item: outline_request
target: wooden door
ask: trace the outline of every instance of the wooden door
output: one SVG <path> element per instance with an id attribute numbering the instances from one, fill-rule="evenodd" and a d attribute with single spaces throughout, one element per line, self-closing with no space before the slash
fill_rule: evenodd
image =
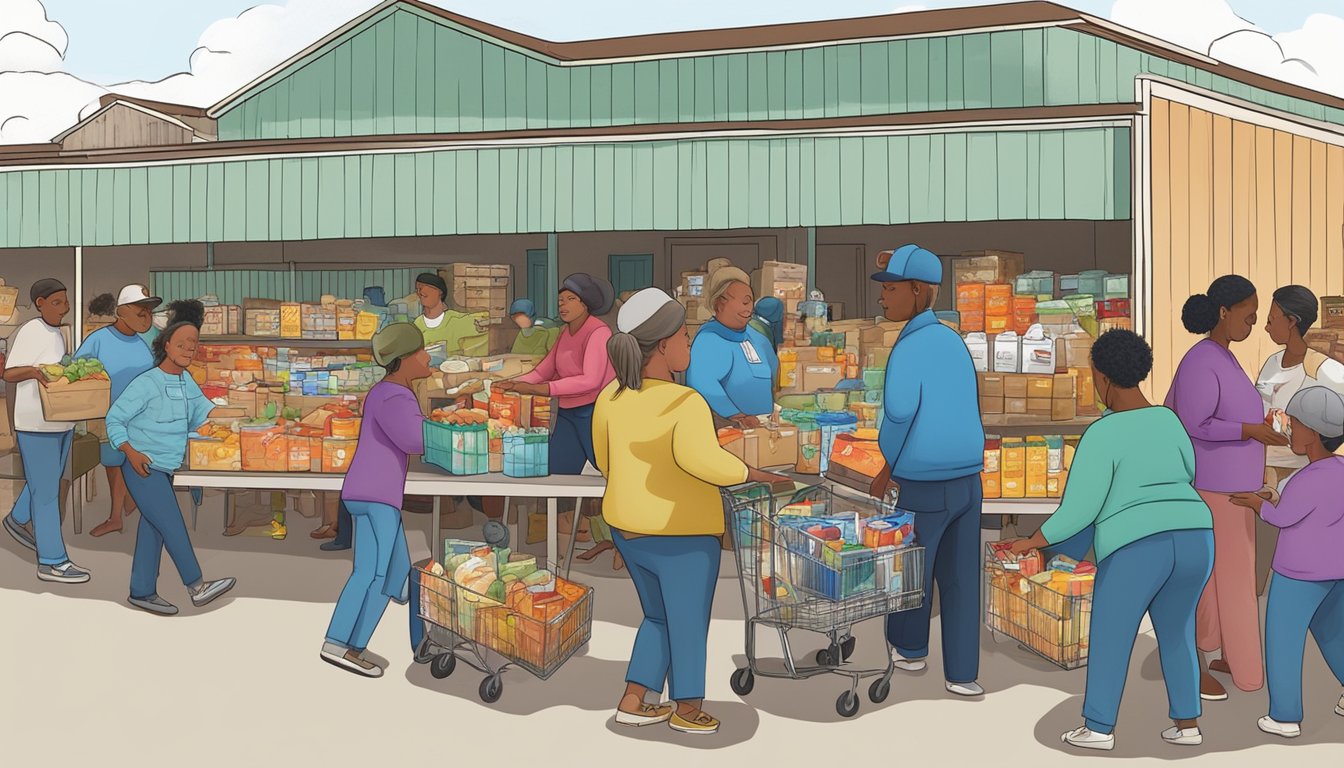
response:
<path id="1" fill-rule="evenodd" d="M 840 312 L 835 313 L 834 320 L 876 316 L 877 307 L 874 295 L 870 290 L 870 277 L 873 270 L 866 260 L 866 246 L 858 244 L 827 244 L 817 246 L 815 284 L 829 303 L 842 305 Z"/>

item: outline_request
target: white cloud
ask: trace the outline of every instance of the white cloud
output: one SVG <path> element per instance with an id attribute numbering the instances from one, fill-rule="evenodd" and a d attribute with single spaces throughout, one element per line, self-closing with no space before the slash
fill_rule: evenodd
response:
<path id="1" fill-rule="evenodd" d="M 44 7 L 39 0 L 0 0 L 0 72 L 19 71 L 54 72 L 60 70 L 68 42 L 68 37 L 63 27 L 47 18 Z"/>
<path id="2" fill-rule="evenodd" d="M 1116 0 L 1111 13 L 1113 21 L 1210 56 L 1222 62 L 1327 93 L 1344 97 L 1344 18 L 1323 14 L 1310 15 L 1301 29 L 1273 36 L 1236 14 L 1226 0 Z"/>

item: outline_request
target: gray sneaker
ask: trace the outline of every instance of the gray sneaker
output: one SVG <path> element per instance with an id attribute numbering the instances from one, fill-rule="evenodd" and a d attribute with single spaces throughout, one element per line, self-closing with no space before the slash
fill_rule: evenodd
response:
<path id="1" fill-rule="evenodd" d="M 84 570 L 67 560 L 63 563 L 55 566 L 45 565 L 38 565 L 38 578 L 43 581 L 59 583 L 67 583 L 72 584 L 85 583 L 90 580 L 90 573 Z"/>
<path id="2" fill-rule="evenodd" d="M 36 543 L 34 535 L 31 530 L 24 526 L 19 524 L 13 519 L 12 514 L 5 517 L 3 523 L 5 529 L 18 543 L 35 552 L 36 550 Z"/>
<path id="3" fill-rule="evenodd" d="M 236 579 L 229 577 L 222 579 L 204 582 L 195 590 L 191 591 L 191 599 L 194 605 L 199 608 L 207 605 L 219 597 L 228 592 L 236 585 Z"/>
<path id="4" fill-rule="evenodd" d="M 155 594 L 145 598 L 141 598 L 129 597 L 127 602 L 131 605 L 151 613 L 164 616 L 173 616 L 178 614 L 178 608 L 160 597 L 159 595 Z"/>

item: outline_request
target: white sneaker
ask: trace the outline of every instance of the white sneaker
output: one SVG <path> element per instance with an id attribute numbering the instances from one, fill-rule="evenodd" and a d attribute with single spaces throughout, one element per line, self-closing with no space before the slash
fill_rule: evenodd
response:
<path id="1" fill-rule="evenodd" d="M 1073 731 L 1064 733 L 1062 737 L 1062 742 L 1078 748 L 1105 751 L 1113 750 L 1115 743 L 1114 734 L 1099 734 L 1084 726 Z"/>
<path id="2" fill-rule="evenodd" d="M 891 651 L 891 657 L 895 668 L 910 673 L 921 672 L 927 669 L 927 664 L 925 659 L 907 659 L 902 656 L 894 647 Z"/>
<path id="3" fill-rule="evenodd" d="M 1344 695 L 1341 695 L 1340 701 L 1336 704 L 1334 712 L 1338 715 L 1344 718 Z"/>
<path id="4" fill-rule="evenodd" d="M 1184 729 L 1173 726 L 1162 732 L 1161 736 L 1168 744 L 1183 746 L 1198 746 L 1202 744 L 1202 732 L 1197 728 L 1188 728 Z"/>
<path id="5" fill-rule="evenodd" d="M 1259 730 L 1267 734 L 1279 736 L 1286 739 L 1290 739 L 1299 737 L 1301 733 L 1300 724 L 1296 723 L 1286 723 L 1277 721 L 1270 717 L 1266 716 L 1259 719 L 1258 724 Z"/>
<path id="6" fill-rule="evenodd" d="M 956 695 L 966 697 L 976 697 L 984 695 L 984 689 L 975 681 L 964 683 L 956 683 L 948 682 L 944 685 L 947 691 Z"/>

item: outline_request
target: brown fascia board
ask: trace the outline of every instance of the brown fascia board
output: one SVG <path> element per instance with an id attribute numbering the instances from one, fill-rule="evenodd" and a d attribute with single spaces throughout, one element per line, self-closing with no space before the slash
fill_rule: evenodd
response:
<path id="1" fill-rule="evenodd" d="M 114 102 L 119 101 L 133 104 L 174 117 L 180 117 L 207 118 L 206 109 L 203 108 L 137 98 L 113 93 L 108 93 L 100 97 L 99 102 L 100 107 L 105 107 Z"/>
<path id="2" fill-rule="evenodd" d="M 924 125 L 982 124 L 989 121 L 1014 123 L 1056 119 L 1126 119 L 1138 113 L 1138 104 L 1101 104 L 1013 109 L 982 109 L 774 121 L 652 124 L 441 134 L 413 134 L 380 136 L 231 141 L 149 147 L 63 152 L 55 145 L 26 145 L 46 147 L 46 153 L 29 150 L 14 154 L 0 146 L 0 167 L 45 164 L 132 163 L 277 154 L 348 153 L 392 149 L 419 149 L 515 139 L 633 137 L 662 134 L 709 134 L 699 138 L 732 137 L 735 131 L 778 131 L 803 132 L 822 129 L 909 128 Z"/>
<path id="3" fill-rule="evenodd" d="M 842 19 L 720 29 L 687 31 L 569 42 L 546 41 L 474 19 L 416 0 L 401 0 L 406 4 L 510 44 L 568 62 L 639 56 L 653 56 L 765 47 L 816 44 L 844 40 L 939 33 L 984 27 L 1055 23 L 1082 19 L 1080 12 L 1049 2 L 1022 2 Z"/>

